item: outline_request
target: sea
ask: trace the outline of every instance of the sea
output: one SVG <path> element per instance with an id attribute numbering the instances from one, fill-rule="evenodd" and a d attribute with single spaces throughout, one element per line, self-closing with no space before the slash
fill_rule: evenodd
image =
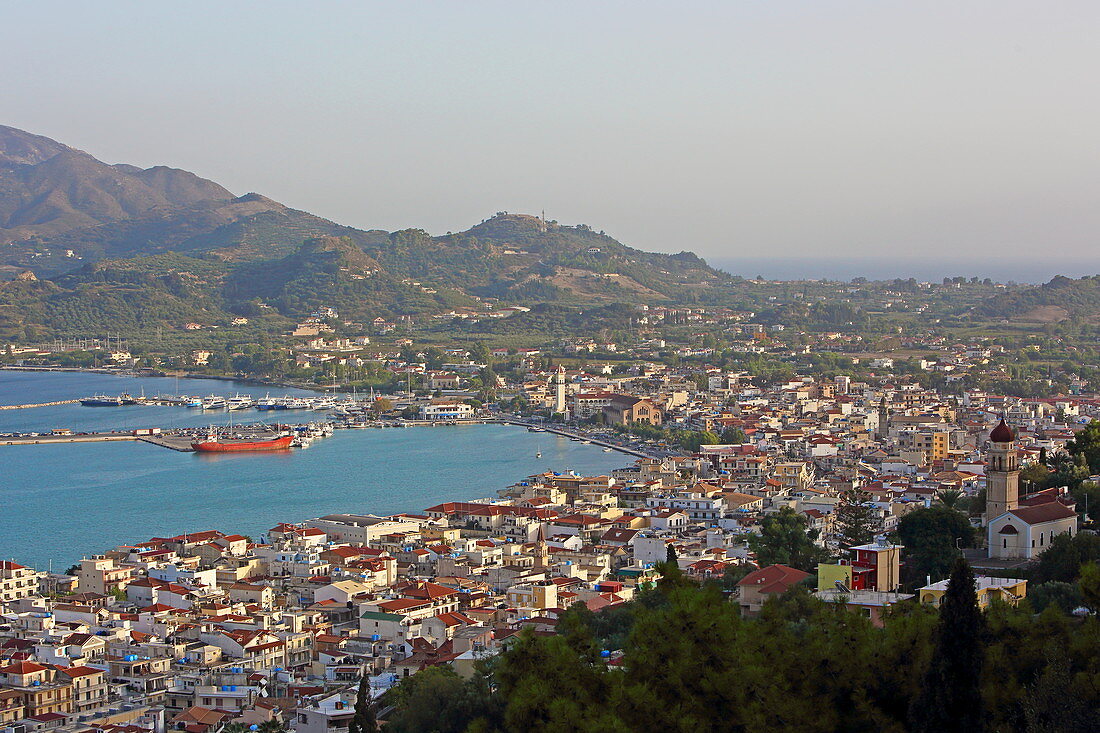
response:
<path id="1" fill-rule="evenodd" d="M 0 558 L 44 570 L 62 571 L 84 557 L 149 538 L 212 529 L 259 538 L 279 522 L 298 522 L 337 512 L 386 514 L 421 511 L 439 502 L 494 497 L 497 490 L 545 470 L 598 475 L 633 462 L 630 456 L 555 436 L 504 425 L 462 426 L 345 430 L 288 453 L 199 454 L 179 452 L 141 442 L 76 443 L 0 446 Z M 105 394 L 272 395 L 316 395 L 306 390 L 269 388 L 223 380 L 126 377 L 99 373 L 0 371 L 0 405 L 31 404 Z M 154 406 L 84 407 L 77 404 L 0 411 L 0 432 L 41 432 L 61 428 L 83 431 L 218 425 L 260 422 L 270 413 L 247 411 L 207 413 L 182 407 Z M 323 412 L 279 412 L 279 420 L 302 423 L 323 418 Z"/>

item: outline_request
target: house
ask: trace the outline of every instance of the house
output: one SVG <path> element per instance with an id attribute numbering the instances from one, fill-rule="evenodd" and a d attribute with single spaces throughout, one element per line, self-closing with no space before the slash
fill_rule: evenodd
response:
<path id="1" fill-rule="evenodd" d="M 1026 596 L 1026 580 L 1020 579 L 977 576 L 974 581 L 979 608 L 986 608 L 995 597 L 1008 604 L 1015 605 Z M 938 607 L 947 591 L 949 580 L 944 580 L 919 588 L 918 594 L 920 603 Z"/>
<path id="2" fill-rule="evenodd" d="M 752 615 L 759 613 L 765 601 L 770 597 L 783 594 L 793 586 L 808 577 L 809 574 L 800 570 L 779 564 L 775 564 L 755 571 L 747 575 L 738 583 L 739 597 L 739 604 L 743 614 Z"/>

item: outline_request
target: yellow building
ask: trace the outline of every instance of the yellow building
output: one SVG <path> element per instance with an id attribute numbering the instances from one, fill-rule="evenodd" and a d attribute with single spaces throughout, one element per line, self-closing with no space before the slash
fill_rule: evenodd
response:
<path id="1" fill-rule="evenodd" d="M 975 578 L 975 587 L 979 608 L 987 608 L 994 598 L 998 598 L 1003 602 L 1015 605 L 1026 596 L 1026 589 L 1027 581 L 1023 579 L 1002 578 L 979 576 Z M 921 603 L 931 605 L 938 608 L 944 595 L 947 591 L 948 579 L 920 588 L 918 596 Z"/>

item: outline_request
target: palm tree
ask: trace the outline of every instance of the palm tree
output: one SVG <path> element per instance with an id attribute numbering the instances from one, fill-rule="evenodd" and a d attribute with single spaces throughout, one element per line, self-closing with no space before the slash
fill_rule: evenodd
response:
<path id="1" fill-rule="evenodd" d="M 936 492 L 935 497 L 940 503 L 949 508 L 955 508 L 958 501 L 962 498 L 963 494 L 959 489 L 942 489 Z"/>

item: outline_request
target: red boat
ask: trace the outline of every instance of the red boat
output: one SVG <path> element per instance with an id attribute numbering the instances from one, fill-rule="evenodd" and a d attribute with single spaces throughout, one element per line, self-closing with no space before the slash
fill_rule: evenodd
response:
<path id="1" fill-rule="evenodd" d="M 270 439 L 260 440 L 226 440 L 214 439 L 191 443 L 192 450 L 206 452 L 232 452 L 285 450 L 290 448 L 293 436 L 287 435 Z"/>

